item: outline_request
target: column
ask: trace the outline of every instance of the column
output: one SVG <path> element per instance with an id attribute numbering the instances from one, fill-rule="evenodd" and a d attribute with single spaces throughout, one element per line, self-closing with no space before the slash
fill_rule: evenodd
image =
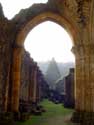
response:
<path id="1" fill-rule="evenodd" d="M 5 91 L 4 102 L 3 106 L 4 108 L 4 112 L 7 112 L 8 110 L 8 101 L 9 97 L 8 99 L 9 94 L 8 96 L 9 88 L 9 82 L 10 78 L 9 80 L 10 76 L 10 65 L 9 63 L 8 69 L 8 73 L 6 82 Z"/>
<path id="2" fill-rule="evenodd" d="M 35 67 L 34 70 L 34 82 L 33 95 L 33 102 L 36 102 L 37 90 L 37 67 Z"/>
<path id="3" fill-rule="evenodd" d="M 91 72 L 90 76 L 91 86 L 90 85 L 91 97 L 91 109 L 94 113 L 94 45 L 92 45 L 90 49 L 90 63 L 91 61 L 90 68 L 90 74 Z"/>
<path id="4" fill-rule="evenodd" d="M 33 66 L 33 61 L 30 57 L 30 59 L 29 72 L 29 81 L 28 94 L 28 102 L 31 103 L 32 101 L 32 90 L 33 92 L 32 87 L 33 89 L 32 85 L 33 83 L 32 78 Z"/>
<path id="5" fill-rule="evenodd" d="M 76 65 L 75 70 L 75 77 L 74 75 L 75 80 L 74 85 L 75 83 L 74 87 L 75 85 L 75 109 L 78 110 L 84 110 L 84 79 L 85 81 L 84 77 L 85 73 L 84 75 L 84 62 L 85 64 L 84 59 L 84 47 L 81 45 L 74 47 L 72 51 L 74 52 L 75 56 L 75 61 Z"/>
<path id="6" fill-rule="evenodd" d="M 76 76 L 75 87 L 76 91 L 75 92 L 75 110 L 76 110 L 74 114 L 73 115 L 72 120 L 76 122 L 80 122 L 85 124 L 89 124 L 94 123 L 94 94 L 94 45 L 90 45 L 90 44 L 88 45 L 84 45 L 76 46 L 74 49 L 75 54 L 76 58 Z"/>
<path id="7" fill-rule="evenodd" d="M 14 48 L 13 56 L 13 60 L 12 75 L 12 93 L 11 97 L 12 95 L 11 108 L 12 112 L 18 112 L 19 110 L 19 102 L 20 88 L 20 80 L 21 66 L 21 60 L 23 49 L 24 48 L 18 46 Z"/>

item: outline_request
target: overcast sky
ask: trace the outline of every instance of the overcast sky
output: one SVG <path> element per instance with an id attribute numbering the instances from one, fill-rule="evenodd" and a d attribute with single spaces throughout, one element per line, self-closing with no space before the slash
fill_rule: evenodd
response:
<path id="1" fill-rule="evenodd" d="M 31 57 L 35 57 L 33 58 L 37 61 L 47 61 L 52 59 L 53 56 L 56 60 L 56 61 L 61 62 L 74 62 L 74 56 L 71 51 L 72 46 L 72 42 L 67 32 L 59 25 L 53 22 L 47 21 L 45 22 L 40 24 L 33 29 L 28 35 L 25 41 L 25 47 L 27 51 L 28 49 L 31 54 Z"/>
<path id="2" fill-rule="evenodd" d="M 33 4 L 36 3 L 45 3 L 49 0 L 0 0 L 1 4 L 2 3 L 5 14 L 8 18 L 9 19 L 13 18 L 15 14 L 16 14 L 22 9 L 27 8 Z"/>
<path id="3" fill-rule="evenodd" d="M 53 22 L 47 21 L 45 22 L 40 24 L 33 29 L 28 35 L 25 41 L 25 46 L 26 50 L 30 52 L 31 56 L 32 57 L 33 57 L 35 61 L 48 61 L 52 59 L 53 57 L 59 62 L 73 62 L 75 61 L 74 56 L 70 50 L 71 50 L 72 46 L 72 42 L 67 32 L 59 25 Z M 29 7 L 30 6 L 34 3 L 44 3 L 48 1 L 46 0 L 0 0 L 1 4 L 2 3 L 5 16 L 9 19 L 13 18 L 15 14 L 17 14 L 20 10 L 20 9 Z"/>

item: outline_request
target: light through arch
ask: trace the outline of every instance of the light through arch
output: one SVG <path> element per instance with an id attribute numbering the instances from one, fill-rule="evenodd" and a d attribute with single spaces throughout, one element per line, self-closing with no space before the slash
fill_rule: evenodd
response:
<path id="1" fill-rule="evenodd" d="M 30 52 L 32 58 L 34 58 L 34 60 L 38 62 L 43 61 L 48 61 L 52 59 L 54 57 L 57 62 L 73 62 L 74 64 L 75 60 L 73 53 L 71 51 L 72 45 L 73 47 L 72 41 L 68 33 L 58 24 L 51 21 L 47 21 L 45 22 L 44 22 L 40 24 L 33 28 L 31 32 L 28 35 L 25 41 L 24 45 L 26 49 L 26 50 Z"/>

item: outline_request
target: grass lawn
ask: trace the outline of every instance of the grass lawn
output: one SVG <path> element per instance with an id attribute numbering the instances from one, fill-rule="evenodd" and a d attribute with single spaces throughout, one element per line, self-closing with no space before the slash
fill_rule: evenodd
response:
<path id="1" fill-rule="evenodd" d="M 40 104 L 43 105 L 45 107 L 46 111 L 45 113 L 41 113 L 43 114 L 39 116 L 31 116 L 31 119 L 27 121 L 23 122 L 17 122 L 17 125 L 70 125 L 72 124 L 64 123 L 64 117 L 66 117 L 70 115 L 73 111 L 72 109 L 68 109 L 64 108 L 62 104 L 55 104 L 47 100 L 45 100 Z"/>

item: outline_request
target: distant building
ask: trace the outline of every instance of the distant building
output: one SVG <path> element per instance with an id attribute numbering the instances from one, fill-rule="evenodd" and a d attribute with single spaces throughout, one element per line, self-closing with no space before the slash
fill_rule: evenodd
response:
<path id="1" fill-rule="evenodd" d="M 75 104 L 74 95 L 74 68 L 71 68 L 69 74 L 69 75 L 64 78 L 65 90 L 64 104 L 65 108 L 66 107 L 74 108 L 74 102 Z"/>
<path id="2" fill-rule="evenodd" d="M 65 95 L 65 85 L 64 78 L 60 77 L 62 78 L 59 79 L 55 82 L 56 86 L 56 91 L 63 95 Z"/>

